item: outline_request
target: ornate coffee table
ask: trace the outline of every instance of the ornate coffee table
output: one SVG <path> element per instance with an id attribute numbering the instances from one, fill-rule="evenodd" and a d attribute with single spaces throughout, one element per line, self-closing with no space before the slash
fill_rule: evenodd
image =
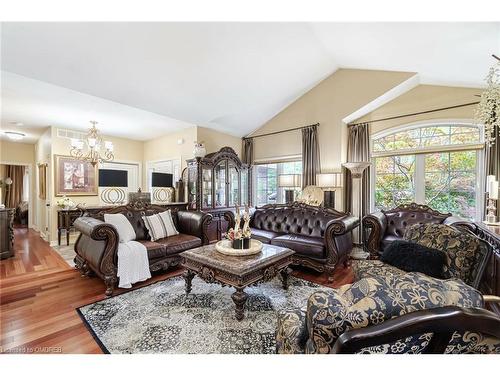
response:
<path id="1" fill-rule="evenodd" d="M 284 290 L 288 289 L 288 277 L 291 271 L 288 267 L 291 263 L 294 251 L 286 248 L 265 244 L 260 254 L 249 256 L 230 256 L 219 253 L 214 244 L 204 246 L 186 251 L 180 254 L 183 258 L 183 265 L 186 269 L 183 275 L 187 294 L 191 292 L 193 276 L 197 275 L 207 283 L 218 283 L 224 286 L 233 286 L 236 290 L 231 297 L 236 306 L 235 315 L 237 320 L 242 320 L 244 316 L 244 306 L 248 297 L 243 288 L 262 282 L 267 282 L 281 273 Z"/>

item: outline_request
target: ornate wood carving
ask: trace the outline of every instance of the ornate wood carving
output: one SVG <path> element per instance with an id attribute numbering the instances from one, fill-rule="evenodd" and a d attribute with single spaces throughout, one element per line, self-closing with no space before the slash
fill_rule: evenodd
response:
<path id="1" fill-rule="evenodd" d="M 445 219 L 453 215 L 450 213 L 442 213 L 426 205 L 418 204 L 413 202 L 409 204 L 402 204 L 390 210 L 382 210 L 383 213 L 388 214 L 393 213 L 397 213 L 402 211 L 419 212 L 423 212 L 428 213 L 433 216 L 444 220 Z"/>
<path id="2" fill-rule="evenodd" d="M 191 292 L 191 281 L 194 274 L 195 274 L 207 283 L 217 283 L 223 286 L 231 286 L 236 288 L 236 292 L 231 296 L 236 306 L 235 311 L 236 318 L 239 320 L 243 319 L 244 313 L 244 304 L 246 300 L 246 293 L 243 291 L 245 287 L 268 281 L 280 274 L 281 274 L 284 289 L 288 288 L 288 276 L 289 272 L 288 267 L 292 262 L 293 251 L 287 250 L 287 252 L 280 255 L 280 257 L 271 257 L 263 259 L 261 263 L 253 267 L 237 272 L 231 267 L 230 262 L 212 259 L 209 255 L 191 255 L 189 250 L 181 255 L 184 259 L 183 265 L 187 270 L 183 275 L 185 279 L 187 293 Z M 191 251 L 196 252 L 198 248 Z M 206 249 L 212 249 L 207 246 Z"/>

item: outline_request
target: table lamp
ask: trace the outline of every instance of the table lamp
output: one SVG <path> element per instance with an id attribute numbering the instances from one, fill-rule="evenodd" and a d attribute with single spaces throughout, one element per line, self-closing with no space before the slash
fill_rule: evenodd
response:
<path id="1" fill-rule="evenodd" d="M 294 199 L 294 189 L 301 186 L 301 175 L 297 174 L 282 174 L 284 175 L 279 175 L 278 180 L 278 186 L 285 188 L 293 188 L 291 189 L 285 189 L 285 204 L 289 204 L 293 203 Z"/>
<path id="2" fill-rule="evenodd" d="M 488 204 L 486 208 L 487 210 L 486 220 L 485 223 L 491 225 L 500 225 L 496 220 L 496 203 L 494 202 L 498 200 L 499 187 L 499 183 L 494 175 L 487 176 L 487 181 L 486 185 L 488 196 Z"/>
<path id="3" fill-rule="evenodd" d="M 333 188 L 342 188 L 342 173 L 338 172 L 333 173 L 325 173 L 317 174 L 316 179 L 317 182 L 316 185 L 324 190 L 324 195 L 323 206 L 326 208 L 335 208 L 335 190 L 330 190 Z"/>

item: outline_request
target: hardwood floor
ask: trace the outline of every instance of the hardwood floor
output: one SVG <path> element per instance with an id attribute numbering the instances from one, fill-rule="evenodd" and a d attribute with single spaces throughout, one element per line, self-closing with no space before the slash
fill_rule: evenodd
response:
<path id="1" fill-rule="evenodd" d="M 79 272 L 69 266 L 35 231 L 21 228 L 15 228 L 15 257 L 0 261 L 0 352 L 23 353 L 103 353 L 79 317 L 75 308 L 104 299 L 104 283 L 98 278 L 82 278 Z M 353 277 L 351 269 L 341 269 L 336 272 L 333 283 L 328 283 L 326 275 L 319 275 L 303 270 L 295 270 L 293 275 L 327 286 L 336 287 L 352 282 Z M 148 281 L 136 284 L 134 289 L 181 274 L 183 270 L 180 268 L 170 272 L 156 275 Z M 116 295 L 127 290 L 117 290 Z"/>

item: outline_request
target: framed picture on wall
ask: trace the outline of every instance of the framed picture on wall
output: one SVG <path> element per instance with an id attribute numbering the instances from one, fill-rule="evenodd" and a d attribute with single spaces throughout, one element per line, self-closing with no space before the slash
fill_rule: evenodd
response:
<path id="1" fill-rule="evenodd" d="M 69 156 L 55 155 L 55 196 L 61 196 L 65 195 L 70 196 L 93 196 L 98 195 L 98 170 L 91 163 L 79 160 Z"/>
<path id="2" fill-rule="evenodd" d="M 40 163 L 42 164 L 38 164 L 38 195 L 40 199 L 45 200 L 46 200 L 47 196 L 47 181 L 46 177 L 47 173 L 47 164 L 45 163 Z"/>

